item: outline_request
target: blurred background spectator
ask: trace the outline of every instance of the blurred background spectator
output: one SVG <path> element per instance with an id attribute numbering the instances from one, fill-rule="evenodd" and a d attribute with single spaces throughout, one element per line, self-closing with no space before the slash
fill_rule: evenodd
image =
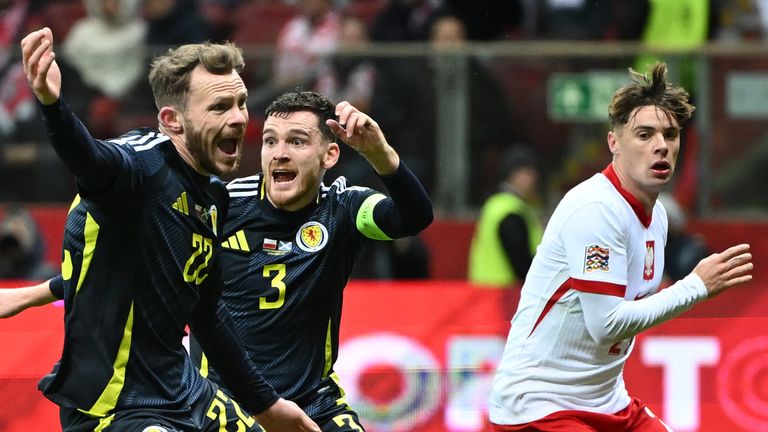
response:
<path id="1" fill-rule="evenodd" d="M 437 9 L 437 3 L 430 0 L 388 0 L 386 4 L 381 8 L 374 18 L 371 29 L 371 39 L 380 42 L 391 42 L 426 41 L 429 37 L 430 28 Z"/>
<path id="2" fill-rule="evenodd" d="M 28 12 L 28 2 L 21 0 L 0 0 L 0 137 L 7 139 L 18 138 L 19 132 L 16 127 L 28 121 L 35 115 L 34 100 L 28 86 L 24 84 L 26 80 L 19 59 L 13 54 L 20 37 L 26 29 L 25 24 Z"/>
<path id="3" fill-rule="evenodd" d="M 83 0 L 88 15 L 74 24 L 61 46 L 62 53 L 79 74 L 85 84 L 93 87 L 103 95 L 115 99 L 120 99 L 129 92 L 138 81 L 144 78 L 145 50 L 145 39 L 147 32 L 147 24 L 139 14 L 140 0 Z"/>
<path id="4" fill-rule="evenodd" d="M 539 170 L 535 156 L 527 146 L 514 146 L 505 150 L 497 177 L 500 181 L 497 192 L 488 198 L 482 206 L 473 237 L 469 253 L 468 280 L 475 284 L 500 288 L 511 288 L 520 285 L 524 280 L 543 234 L 543 226 L 541 220 L 541 202 L 539 190 Z"/>
<path id="5" fill-rule="evenodd" d="M 368 112 L 372 100 L 376 73 L 373 61 L 367 56 L 362 56 L 358 53 L 366 48 L 369 42 L 368 27 L 363 18 L 350 14 L 342 14 L 338 37 L 338 46 L 336 54 L 320 62 L 318 76 L 314 87 L 316 91 L 337 102 L 345 100 L 364 112 Z M 351 55 L 345 54 L 345 50 L 355 50 Z"/>
<path id="6" fill-rule="evenodd" d="M 469 174 L 473 181 L 471 193 L 469 199 L 474 206 L 482 205 L 482 198 L 496 190 L 498 180 L 484 173 L 499 171 L 498 162 L 502 153 L 513 142 L 521 139 L 513 125 L 517 122 L 510 109 L 510 101 L 488 59 L 479 55 L 471 55 L 466 58 L 466 75 L 459 77 L 450 77 L 448 83 L 454 83 L 458 79 L 467 80 L 467 89 L 468 141 L 470 152 Z M 437 77 L 457 67 L 454 61 L 464 61 L 462 57 L 456 57 L 451 51 L 464 48 L 469 41 L 467 27 L 462 19 L 446 10 L 441 10 L 432 21 L 429 41 L 434 53 L 427 65 L 427 74 Z M 458 90 L 451 87 L 439 88 L 433 83 L 429 102 L 437 107 L 442 103 L 440 97 L 450 96 Z M 422 156 L 429 160 L 429 155 Z"/>
<path id="7" fill-rule="evenodd" d="M 523 38 L 525 35 L 524 31 L 525 15 L 524 3 L 528 0 L 507 0 L 503 1 L 491 0 L 443 0 L 440 8 L 446 13 L 460 18 L 466 27 L 467 39 L 477 41 L 494 41 Z"/>
<path id="8" fill-rule="evenodd" d="M 610 1 L 575 0 L 543 0 L 534 2 L 535 6 L 528 11 L 535 15 L 535 34 L 538 38 L 557 40 L 598 40 L 605 39 L 607 29 L 611 28 L 612 13 L 614 2 Z"/>
<path id="9" fill-rule="evenodd" d="M 147 25 L 140 15 L 140 0 L 82 0 L 88 15 L 74 23 L 61 44 L 62 61 L 73 68 L 77 76 L 88 89 L 87 96 L 82 94 L 77 97 L 90 99 L 86 121 L 94 134 L 103 137 L 112 137 L 115 132 L 114 125 L 119 114 L 121 100 L 133 90 L 138 83 L 144 79 L 146 67 L 145 39 L 147 34 Z"/>
<path id="10" fill-rule="evenodd" d="M 298 0 L 296 13 L 280 28 L 275 45 L 275 54 L 271 79 L 265 84 L 250 92 L 250 106 L 254 107 L 256 112 L 262 112 L 268 102 L 281 93 L 296 88 L 313 89 L 319 77 L 324 57 L 335 51 L 338 46 L 341 20 L 339 12 L 333 0 Z"/>
<path id="11" fill-rule="evenodd" d="M 250 0 L 200 0 L 199 6 L 201 14 L 203 15 L 208 25 L 210 31 L 212 40 L 217 41 L 221 41 L 230 40 L 235 29 L 235 24 L 239 6 Z"/>
<path id="12" fill-rule="evenodd" d="M 709 0 L 677 0 L 672 2 L 664 0 L 648 0 L 648 11 L 641 37 L 641 41 L 650 48 L 681 49 L 688 49 L 698 47 L 703 45 L 718 32 L 718 14 L 717 2 Z M 635 70 L 644 71 L 651 65 L 657 61 L 666 61 L 677 77 L 676 82 L 684 87 L 693 95 L 696 89 L 694 76 L 695 60 L 692 56 L 663 56 L 648 54 L 639 56 L 635 63 Z"/>
<path id="13" fill-rule="evenodd" d="M 678 203 L 670 192 L 665 191 L 660 194 L 658 199 L 665 207 L 668 218 L 668 235 L 665 250 L 665 276 L 671 281 L 677 281 L 689 274 L 701 260 L 711 254 L 702 235 L 689 231 L 687 224 L 688 217 L 685 211 Z"/>
<path id="14" fill-rule="evenodd" d="M 24 206 L 16 203 L 5 206 L 3 218 L 0 224 L 0 279 L 10 279 L 40 281 L 45 280 L 56 275 L 58 271 L 46 263 L 44 258 L 45 250 L 45 244 L 36 223 Z"/>
<path id="15" fill-rule="evenodd" d="M 196 43 L 214 39 L 214 33 L 207 19 L 201 11 L 197 0 L 143 0 L 143 15 L 148 23 L 148 31 L 146 43 L 163 47 L 188 43 Z"/>

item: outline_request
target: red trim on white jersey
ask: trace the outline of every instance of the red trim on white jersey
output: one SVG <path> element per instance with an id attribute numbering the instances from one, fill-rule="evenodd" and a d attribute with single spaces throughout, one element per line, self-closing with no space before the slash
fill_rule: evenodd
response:
<path id="1" fill-rule="evenodd" d="M 571 282 L 575 279 L 569 278 L 556 290 L 547 302 L 541 313 L 537 319 L 529 335 L 533 334 L 536 328 L 552 308 L 565 294 L 571 287 Z"/>
<path id="2" fill-rule="evenodd" d="M 643 205 L 638 198 L 637 198 L 628 191 L 622 187 L 621 183 L 614 169 L 612 164 L 609 164 L 602 172 L 614 186 L 623 198 L 627 201 L 642 224 L 647 228 L 650 226 L 652 219 L 652 213 L 647 213 Z"/>
<path id="3" fill-rule="evenodd" d="M 590 280 L 574 279 L 572 277 L 572 288 L 578 291 L 583 292 L 609 295 L 624 298 L 626 290 L 626 285 L 618 284 L 607 282 Z"/>

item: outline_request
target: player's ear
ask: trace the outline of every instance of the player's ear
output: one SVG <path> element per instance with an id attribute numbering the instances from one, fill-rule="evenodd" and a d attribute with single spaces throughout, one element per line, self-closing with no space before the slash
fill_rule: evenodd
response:
<path id="1" fill-rule="evenodd" d="M 181 120 L 181 114 L 174 108 L 169 106 L 165 106 L 160 109 L 158 116 L 158 120 L 161 126 L 165 129 L 174 133 L 179 134 L 183 132 L 183 128 Z"/>
<path id="2" fill-rule="evenodd" d="M 340 149 L 339 145 L 335 142 L 331 142 L 328 146 L 323 158 L 323 168 L 327 170 L 334 166 L 338 161 L 340 154 Z"/>
<path id="3" fill-rule="evenodd" d="M 617 154 L 618 152 L 618 140 L 615 132 L 613 131 L 609 131 L 607 137 L 608 147 L 612 154 Z"/>

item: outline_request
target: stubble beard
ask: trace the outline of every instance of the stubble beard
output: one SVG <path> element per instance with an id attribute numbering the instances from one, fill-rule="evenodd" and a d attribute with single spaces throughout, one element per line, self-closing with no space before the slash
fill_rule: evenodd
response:
<path id="1" fill-rule="evenodd" d="M 210 153 L 206 151 L 206 147 L 204 140 L 200 131 L 193 127 L 191 124 L 187 124 L 184 129 L 187 130 L 186 143 L 187 148 L 192 156 L 197 162 L 201 168 L 210 174 L 220 177 L 233 172 L 239 167 L 241 155 L 239 155 L 234 163 L 229 170 L 225 170 L 219 167 Z M 215 145 L 211 144 L 209 148 L 216 150 Z"/>

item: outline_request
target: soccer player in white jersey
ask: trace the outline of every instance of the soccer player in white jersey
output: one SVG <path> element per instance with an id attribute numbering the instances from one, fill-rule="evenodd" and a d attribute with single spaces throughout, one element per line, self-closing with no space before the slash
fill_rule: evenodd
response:
<path id="1" fill-rule="evenodd" d="M 680 147 L 680 130 L 690 119 L 694 109 L 685 90 L 667 83 L 667 66 L 659 62 L 646 76 L 630 71 L 633 82 L 615 91 L 609 109 L 610 127 L 606 140 L 613 157 L 607 168 L 570 190 L 554 210 L 523 286 L 519 306 L 515 313 L 502 359 L 494 377 L 489 406 L 492 429 L 499 432 L 538 431 L 604 431 L 663 432 L 671 430 L 639 400 L 628 395 L 621 372 L 632 349 L 635 334 L 670 319 L 696 304 L 725 290 L 751 280 L 752 258 L 747 243 L 735 246 L 701 260 L 690 275 L 659 292 L 664 263 L 664 247 L 667 236 L 667 215 L 657 196 L 671 180 Z"/>

